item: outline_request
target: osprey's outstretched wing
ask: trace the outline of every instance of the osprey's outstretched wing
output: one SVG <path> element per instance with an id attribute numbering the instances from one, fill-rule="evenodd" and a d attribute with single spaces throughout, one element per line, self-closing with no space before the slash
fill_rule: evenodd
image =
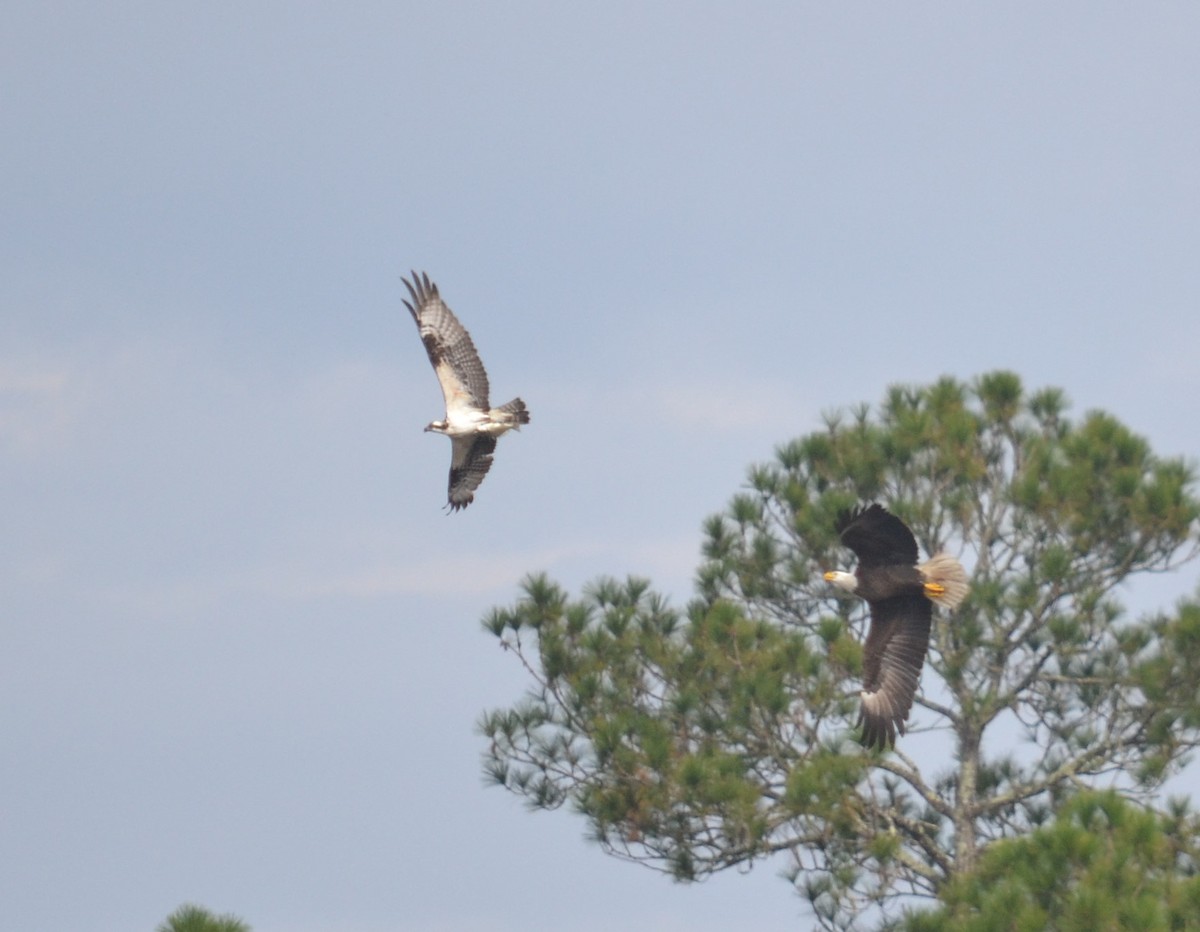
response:
<path id="1" fill-rule="evenodd" d="M 496 437 L 481 433 L 452 438 L 452 460 L 449 474 L 448 505 L 452 512 L 467 507 L 473 500 L 475 491 L 483 480 L 492 464 L 492 454 L 496 446 Z"/>
<path id="2" fill-rule="evenodd" d="M 489 385 L 487 375 L 470 335 L 440 297 L 436 284 L 432 283 L 426 273 L 417 274 L 412 272 L 413 283 L 403 279 L 413 301 L 404 301 L 418 326 L 421 338 L 442 389 L 449 418 L 453 420 L 455 411 L 466 409 L 487 411 L 489 407 Z"/>

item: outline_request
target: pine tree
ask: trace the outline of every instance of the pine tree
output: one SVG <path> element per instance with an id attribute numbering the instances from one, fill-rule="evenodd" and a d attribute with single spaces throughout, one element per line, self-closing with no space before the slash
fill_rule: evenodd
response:
<path id="1" fill-rule="evenodd" d="M 251 932 L 251 926 L 230 913 L 218 917 L 205 908 L 192 904 L 184 904 L 177 909 L 162 923 L 157 928 L 157 932 Z"/>
<path id="2" fill-rule="evenodd" d="M 1200 928 L 1200 876 L 1197 872 L 1198 825 L 1181 805 L 1164 815 L 1133 805 L 1114 792 L 1082 792 L 1064 805 L 1054 821 L 1024 837 L 1000 840 L 984 851 L 974 872 L 959 875 L 943 892 L 941 909 L 910 913 L 896 928 L 908 932 L 1006 932 L 1010 930 L 1078 930 L 1082 932 L 1159 932 Z"/>
<path id="3" fill-rule="evenodd" d="M 515 605 L 491 611 L 484 624 L 525 667 L 533 683 L 516 705 L 484 715 L 485 766 L 492 779 L 546 810 L 569 803 L 584 815 L 603 849 L 686 880 L 782 852 L 791 860 L 793 881 L 824 928 L 851 928 L 874 907 L 894 915 L 897 899 L 938 896 L 957 877 L 971 874 L 988 845 L 1036 830 L 1080 789 L 1107 780 L 1132 799 L 1150 799 L 1200 741 L 1200 601 L 1135 619 L 1122 608 L 1118 591 L 1142 574 L 1169 572 L 1197 553 L 1198 501 L 1193 472 L 1182 460 L 1157 458 L 1144 441 L 1108 414 L 1093 411 L 1074 424 L 1059 389 L 1026 393 L 1016 375 L 996 371 L 969 385 L 947 377 L 925 388 L 893 387 L 875 412 L 866 406 L 828 416 L 823 429 L 779 447 L 774 462 L 751 469 L 747 488 L 707 523 L 696 598 L 681 612 L 641 579 L 595 581 L 575 600 L 544 576 L 529 576 Z M 862 751 L 854 734 L 865 610 L 860 602 L 835 598 L 821 572 L 851 560 L 832 532 L 840 508 L 880 500 L 911 526 L 924 551 L 958 553 L 972 575 L 972 595 L 952 616 L 939 615 L 908 735 L 887 755 Z"/>

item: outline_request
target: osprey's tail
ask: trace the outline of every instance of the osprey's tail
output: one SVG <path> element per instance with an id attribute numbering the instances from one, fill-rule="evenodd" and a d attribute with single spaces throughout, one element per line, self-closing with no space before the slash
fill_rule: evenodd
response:
<path id="1" fill-rule="evenodd" d="M 964 600 L 969 590 L 968 578 L 964 568 L 956 558 L 946 553 L 938 553 L 918 567 L 925 581 L 925 593 L 931 599 L 949 609 L 954 609 Z"/>
<path id="2" fill-rule="evenodd" d="M 524 402 L 518 397 L 491 412 L 493 420 L 497 420 L 508 423 L 513 429 L 519 429 L 519 426 L 530 423 L 530 417 Z"/>

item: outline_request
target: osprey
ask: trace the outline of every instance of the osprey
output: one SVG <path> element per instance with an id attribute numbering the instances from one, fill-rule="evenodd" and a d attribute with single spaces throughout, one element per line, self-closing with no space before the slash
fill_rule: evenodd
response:
<path id="1" fill-rule="evenodd" d="M 854 552 L 859 561 L 855 574 L 830 570 L 823 579 L 868 601 L 871 621 L 864 648 L 864 678 L 858 724 L 862 725 L 862 744 L 882 750 L 894 745 L 897 731 L 903 736 L 929 643 L 933 601 L 952 609 L 960 604 L 969 590 L 965 569 L 955 558 L 942 552 L 918 566 L 919 547 L 910 529 L 880 504 L 839 513 L 836 526 L 842 544 Z"/>
<path id="2" fill-rule="evenodd" d="M 412 272 L 413 283 L 402 279 L 413 301 L 404 301 L 417 325 L 422 340 L 443 392 L 446 411 L 444 420 L 431 422 L 424 430 L 445 434 L 453 441 L 449 477 L 448 506 L 451 512 L 464 508 L 473 501 L 474 493 L 489 470 L 498 437 L 507 431 L 528 423 L 530 419 L 524 402 L 518 397 L 497 408 L 490 408 L 488 377 L 470 335 L 440 297 L 437 287 L 424 272 L 420 276 Z"/>

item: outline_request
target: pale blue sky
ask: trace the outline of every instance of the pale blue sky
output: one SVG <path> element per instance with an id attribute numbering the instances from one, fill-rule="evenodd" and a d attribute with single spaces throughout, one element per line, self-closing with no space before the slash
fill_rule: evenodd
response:
<path id="1" fill-rule="evenodd" d="M 642 573 L 682 604 L 698 557 L 701 521 L 738 491 L 747 466 L 820 423 L 821 411 L 879 398 L 887 385 L 1013 368 L 1033 387 L 1057 385 L 1083 410 L 1109 409 L 1165 454 L 1200 458 L 1200 57 L 1200 7 L 1189 3 L 842 4 L 68 3 L 15 1 L 6 7 L 0 41 L 0 474 L 3 485 L 0 646 L 0 897 L 6 926 L 29 932 L 149 930 L 185 899 L 241 915 L 259 932 L 807 928 L 776 861 L 690 888 L 603 856 L 570 813 L 534 814 L 480 779 L 478 714 L 516 699 L 525 679 L 478 622 L 491 606 L 511 602 L 524 572 L 542 569 L 573 589 L 601 574 Z M 401 274 L 427 269 L 483 350 L 497 401 L 521 394 L 534 423 L 501 441 L 493 470 L 466 513 L 443 515 L 449 443 L 421 429 L 442 412 L 440 395 L 402 300 Z M 1129 593 L 1130 602 L 1156 607 L 1195 587 L 1196 567 Z"/>

